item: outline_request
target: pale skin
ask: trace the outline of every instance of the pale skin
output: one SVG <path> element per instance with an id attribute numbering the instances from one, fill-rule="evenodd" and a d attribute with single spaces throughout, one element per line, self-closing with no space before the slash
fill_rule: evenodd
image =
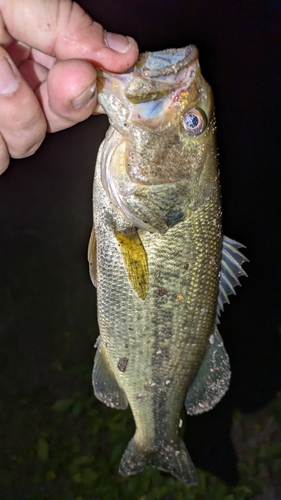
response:
<path id="1" fill-rule="evenodd" d="M 0 175 L 7 169 L 11 158 L 22 158 L 32 155 L 40 146 L 47 132 L 54 132 L 65 129 L 84 120 L 94 113 L 97 104 L 96 81 L 96 66 L 114 72 L 122 72 L 134 64 L 138 55 L 137 43 L 130 37 L 106 32 L 103 27 L 88 16 L 79 5 L 69 0 L 0 0 Z"/>

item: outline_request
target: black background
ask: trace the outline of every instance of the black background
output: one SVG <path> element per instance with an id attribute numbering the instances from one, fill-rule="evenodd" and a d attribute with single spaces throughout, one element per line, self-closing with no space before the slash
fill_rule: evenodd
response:
<path id="1" fill-rule="evenodd" d="M 235 482 L 237 477 L 235 456 L 230 437 L 231 418 L 235 408 L 245 412 L 257 411 L 273 398 L 281 387 L 279 323 L 280 319 L 280 195 L 281 145 L 280 94 L 281 90 L 280 51 L 281 3 L 276 0 L 230 1 L 216 0 L 159 0 L 143 1 L 84 0 L 79 3 L 108 30 L 130 35 L 138 41 L 141 51 L 152 51 L 194 43 L 198 46 L 203 75 L 212 86 L 215 97 L 223 201 L 224 233 L 247 246 L 246 254 L 250 261 L 246 269 L 249 275 L 223 315 L 220 328 L 231 362 L 233 376 L 229 393 L 211 413 L 188 419 L 186 442 L 195 464 L 216 473 L 229 482 Z M 53 385 L 48 371 L 56 346 L 56 335 L 59 330 L 71 329 L 80 331 L 80 341 L 77 346 L 77 356 L 84 354 L 86 345 L 88 358 L 94 356 L 93 344 L 97 334 L 94 290 L 88 277 L 86 253 L 92 218 L 91 193 L 96 153 L 107 126 L 106 117 L 94 117 L 69 130 L 47 137 L 39 151 L 31 158 L 11 162 L 10 168 L 0 179 L 0 286 L 1 386 L 8 399 L 19 390 L 27 391 L 37 382 Z M 93 326 L 93 343 L 82 333 Z"/>

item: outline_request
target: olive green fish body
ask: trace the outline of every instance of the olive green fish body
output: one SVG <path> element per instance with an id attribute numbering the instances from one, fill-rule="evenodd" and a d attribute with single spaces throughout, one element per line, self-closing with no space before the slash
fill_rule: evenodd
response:
<path id="1" fill-rule="evenodd" d="M 136 425 L 136 432 L 122 458 L 120 472 L 125 475 L 134 474 L 150 466 L 169 472 L 184 482 L 196 484 L 196 472 L 179 434 L 180 413 L 185 399 L 186 409 L 192 414 L 210 409 L 225 393 L 229 380 L 228 358 L 216 328 L 219 286 L 223 288 L 219 281 L 222 247 L 220 192 L 216 156 L 213 104 L 211 90 L 202 77 L 198 65 L 196 49 L 191 47 L 149 55 L 145 63 L 141 60 L 131 79 L 126 75 L 105 75 L 99 100 L 109 115 L 112 123 L 98 156 L 94 185 L 94 227 L 89 249 L 89 256 L 92 277 L 97 289 L 100 337 L 93 375 L 95 395 L 109 406 L 120 408 L 131 407 Z M 236 274 L 244 274 L 241 270 L 242 255 Z M 169 71 L 174 57 L 173 71 Z"/>

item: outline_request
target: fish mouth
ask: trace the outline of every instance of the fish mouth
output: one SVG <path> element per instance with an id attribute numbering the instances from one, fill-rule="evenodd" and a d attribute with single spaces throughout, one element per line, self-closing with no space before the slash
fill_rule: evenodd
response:
<path id="1" fill-rule="evenodd" d="M 111 117 L 116 111 L 116 106 L 113 105 L 113 101 L 119 100 L 120 104 L 129 112 L 122 111 L 128 120 L 132 115 L 132 105 L 161 100 L 182 86 L 186 86 L 195 76 L 198 65 L 198 50 L 194 45 L 189 46 L 177 49 L 171 49 L 155 52 L 147 52 L 140 55 L 138 60 L 134 66 L 128 69 L 125 73 L 119 74 L 111 73 L 104 70 L 98 70 L 97 84 L 98 94 L 98 100 L 104 111 Z"/>

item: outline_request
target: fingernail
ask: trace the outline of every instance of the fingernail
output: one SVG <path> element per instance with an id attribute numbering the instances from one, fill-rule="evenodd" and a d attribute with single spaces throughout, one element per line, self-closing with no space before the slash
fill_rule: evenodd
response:
<path id="1" fill-rule="evenodd" d="M 75 109 L 81 109 L 87 106 L 90 102 L 94 96 L 96 89 L 96 84 L 94 83 L 89 87 L 84 91 L 84 92 L 74 99 L 72 100 L 72 104 Z"/>
<path id="2" fill-rule="evenodd" d="M 106 45 L 107 46 L 117 52 L 121 53 L 125 53 L 130 48 L 133 43 L 134 40 L 130 37 L 125 36 L 118 34 L 105 31 L 104 32 L 104 41 Z"/>
<path id="3" fill-rule="evenodd" d="M 14 70 L 12 61 L 7 57 L 1 57 L 0 60 L 0 95 L 6 96 L 11 94 L 17 90 L 19 82 Z"/>

